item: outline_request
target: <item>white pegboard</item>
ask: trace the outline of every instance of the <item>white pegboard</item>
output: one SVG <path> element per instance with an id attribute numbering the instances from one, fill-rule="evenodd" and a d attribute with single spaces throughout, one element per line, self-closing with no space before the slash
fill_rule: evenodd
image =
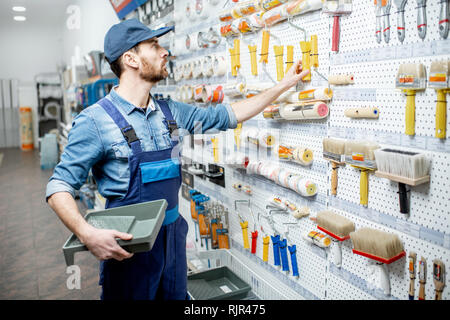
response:
<path id="1" fill-rule="evenodd" d="M 354 74 L 355 84 L 348 86 L 333 86 L 334 96 L 330 104 L 330 115 L 324 120 L 295 121 L 287 122 L 268 121 L 259 115 L 244 124 L 244 129 L 253 127 L 278 130 L 280 143 L 305 146 L 314 152 L 314 162 L 310 168 L 290 162 L 280 162 L 280 166 L 312 179 L 318 185 L 318 195 L 309 200 L 260 176 L 249 176 L 243 171 L 226 166 L 225 189 L 196 177 L 193 182 L 196 189 L 224 203 L 230 210 L 231 250 L 254 267 L 254 275 L 270 274 L 282 288 L 289 287 L 295 291 L 287 299 L 408 299 L 409 276 L 406 257 L 388 266 L 392 295 L 388 298 L 379 290 L 372 288 L 367 281 L 368 259 L 352 253 L 351 240 L 345 241 L 342 246 L 342 268 L 334 267 L 329 251 L 309 244 L 302 239 L 303 232 L 315 229 L 315 225 L 307 217 L 298 220 L 287 214 L 274 216 L 278 230 L 286 230 L 285 222 L 299 222 L 289 227 L 288 243 L 297 245 L 298 279 L 273 266 L 272 241 L 269 246 L 269 263 L 262 262 L 262 236 L 261 232 L 255 256 L 243 247 L 242 234 L 238 216 L 234 213 L 234 200 L 250 199 L 254 215 L 267 213 L 265 206 L 268 198 L 274 194 L 287 197 L 299 206 L 309 206 L 312 215 L 328 207 L 355 222 L 357 228 L 369 227 L 397 234 L 403 243 L 406 252 L 415 251 L 419 260 L 422 255 L 427 259 L 426 299 L 434 299 L 434 288 L 432 276 L 432 260 L 439 257 L 450 268 L 450 158 L 449 132 L 444 142 L 434 137 L 435 90 L 427 89 L 416 94 L 416 135 L 411 137 L 404 135 L 405 94 L 395 87 L 395 79 L 399 65 L 406 62 L 423 63 L 428 73 L 432 61 L 450 58 L 450 39 L 441 40 L 436 26 L 439 13 L 439 1 L 427 1 L 428 30 L 424 40 L 418 38 L 416 24 L 416 2 L 408 1 L 405 11 L 406 35 L 403 43 L 399 42 L 396 32 L 396 6 L 392 5 L 390 16 L 391 34 L 389 43 L 375 41 L 375 5 L 363 0 L 354 0 L 352 14 L 340 17 L 341 27 L 339 53 L 330 52 L 332 19 L 319 10 L 294 17 L 292 23 L 307 29 L 308 35 L 317 34 L 319 50 L 319 71 L 322 75 L 349 73 Z M 367 209 L 359 205 L 359 171 L 349 166 L 339 167 L 339 182 L 337 198 L 329 196 L 331 166 L 322 157 L 322 139 L 329 136 L 351 139 L 366 139 L 376 141 L 383 147 L 392 146 L 427 153 L 432 160 L 431 179 L 429 184 L 411 188 L 411 211 L 409 215 L 399 214 L 398 205 L 397 184 L 370 174 L 369 180 L 369 203 Z M 229 45 L 223 38 L 220 47 L 185 54 L 176 60 L 176 64 L 182 64 L 209 54 L 222 54 L 228 62 L 228 75 L 221 77 L 182 80 L 176 85 L 213 84 L 233 83 L 234 79 L 229 73 Z M 184 19 L 176 25 L 175 41 L 184 41 L 186 34 L 220 27 L 216 14 L 225 6 L 233 6 L 232 1 L 223 1 L 208 18 L 192 20 Z M 247 44 L 255 42 L 260 52 L 261 45 L 261 31 L 241 38 L 241 73 L 249 84 L 270 82 L 258 64 L 258 76 L 251 76 Z M 304 37 L 303 33 L 284 22 L 270 28 L 283 45 L 294 45 L 294 59 L 301 59 L 299 43 Z M 375 120 L 346 118 L 343 113 L 347 107 L 379 107 L 380 117 Z M 210 144 L 205 148 L 196 147 L 195 151 L 183 147 L 183 154 L 198 162 L 213 162 Z M 276 79 L 273 46 L 277 41 L 273 36 L 270 40 L 268 72 Z M 188 201 L 179 207 L 189 224 L 189 238 L 194 239 L 194 225 L 190 217 Z M 253 195 L 249 196 L 232 188 L 236 182 L 252 185 Z M 244 205 L 239 204 L 239 212 L 249 223 L 249 234 L 253 227 L 253 218 Z M 305 89 L 325 84 L 314 71 L 311 82 L 304 85 Z M 193 5 L 195 1 L 176 1 L 175 10 L 184 14 L 187 2 Z M 450 300 L 449 277 L 447 277 L 442 299 Z M 166 93 L 173 92 L 177 86 L 166 87 L 158 86 L 157 90 Z M 219 154 L 222 160 L 235 149 L 229 146 Z M 219 138 L 233 141 L 233 133 L 230 129 Z M 271 230 L 266 219 L 262 218 L 257 222 L 266 230 Z M 416 274 L 416 300 L 419 286 Z M 450 129 L 450 117 L 447 117 L 447 128 Z M 236 101 L 227 97 L 224 102 Z M 268 159 L 277 160 L 273 154 Z M 256 154 L 251 149 L 248 154 Z"/>

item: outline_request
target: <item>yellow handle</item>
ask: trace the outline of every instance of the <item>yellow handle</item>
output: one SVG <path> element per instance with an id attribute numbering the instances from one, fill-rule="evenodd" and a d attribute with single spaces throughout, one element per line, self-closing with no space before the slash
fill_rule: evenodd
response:
<path id="1" fill-rule="evenodd" d="M 251 248 L 249 247 L 248 230 L 248 221 L 244 221 L 246 222 L 240 222 L 241 228 L 242 228 L 243 240 L 245 250 Z"/>
<path id="2" fill-rule="evenodd" d="M 277 81 L 281 81 L 283 79 L 284 75 L 283 64 L 283 60 L 284 46 L 273 46 L 274 50 L 276 62 L 277 76 Z"/>
<path id="3" fill-rule="evenodd" d="M 241 67 L 240 60 L 240 39 L 234 39 L 234 44 L 235 62 L 235 68 L 239 69 Z"/>
<path id="4" fill-rule="evenodd" d="M 234 48 L 230 48 L 229 50 L 230 54 L 231 66 L 231 72 L 232 76 L 237 76 L 236 63 L 236 59 L 235 52 Z"/>
<path id="5" fill-rule="evenodd" d="M 337 194 L 338 176 L 338 164 L 334 162 L 331 162 L 332 169 L 331 178 L 331 193 L 332 195 L 336 195 Z"/>
<path id="6" fill-rule="evenodd" d="M 270 236 L 267 236 L 263 238 L 263 261 L 268 262 L 268 256 L 269 248 Z"/>
<path id="7" fill-rule="evenodd" d="M 294 61 L 293 60 L 293 54 L 294 46 L 288 45 L 287 48 L 287 55 L 286 68 L 285 73 L 289 72 L 288 71 L 292 66 Z"/>
<path id="8" fill-rule="evenodd" d="M 250 54 L 251 62 L 251 71 L 252 75 L 256 76 L 258 75 L 257 66 L 257 50 L 256 45 L 248 45 L 249 50 Z"/>
<path id="9" fill-rule="evenodd" d="M 443 139 L 447 138 L 446 137 L 446 107 L 447 109 L 446 92 L 443 90 L 436 90 L 437 96 L 436 112 L 436 116 L 435 120 L 436 124 L 435 137 Z"/>
<path id="10" fill-rule="evenodd" d="M 366 169 L 361 169 L 360 184 L 360 204 L 366 206 L 368 205 L 368 170 Z"/>
<path id="11" fill-rule="evenodd" d="M 213 146 L 213 152 L 214 162 L 217 163 L 219 162 L 219 142 L 217 137 L 211 139 Z"/>
<path id="12" fill-rule="evenodd" d="M 311 65 L 317 68 L 319 66 L 318 57 L 318 42 L 317 35 L 311 35 Z"/>
<path id="13" fill-rule="evenodd" d="M 242 123 L 238 123 L 236 128 L 234 130 L 234 136 L 237 149 L 238 151 L 240 148 L 240 141 L 241 141 L 240 137 L 242 129 Z"/>
<path id="14" fill-rule="evenodd" d="M 407 99 L 405 115 L 405 134 L 410 135 L 415 135 L 415 99 L 416 91 L 414 90 L 407 89 L 406 91 Z"/>
<path id="15" fill-rule="evenodd" d="M 310 60 L 311 46 L 311 42 L 305 41 L 300 41 L 300 45 L 302 52 L 302 69 L 305 70 L 310 70 Z M 311 75 L 309 72 L 309 74 L 303 77 L 302 80 L 305 81 L 310 81 L 311 79 Z"/>
<path id="16" fill-rule="evenodd" d="M 268 63 L 268 59 L 269 43 L 270 35 L 269 31 L 265 30 L 263 30 L 262 35 L 262 40 L 261 57 L 260 62 L 264 62 L 266 64 Z"/>

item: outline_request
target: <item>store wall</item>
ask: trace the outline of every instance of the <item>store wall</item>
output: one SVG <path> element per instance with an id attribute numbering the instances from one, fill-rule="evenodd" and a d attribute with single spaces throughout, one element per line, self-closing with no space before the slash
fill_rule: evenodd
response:
<path id="1" fill-rule="evenodd" d="M 118 23 L 119 20 L 110 3 L 108 0 L 99 0 L 95 1 L 89 0 L 74 0 L 72 4 L 78 6 L 79 10 L 67 14 L 67 18 L 63 26 L 63 58 L 66 64 L 71 64 L 71 58 L 75 53 L 76 46 L 78 45 L 81 56 L 93 50 L 103 50 L 104 37 L 109 28 L 114 24 Z M 79 12 L 79 27 L 76 26 L 76 20 Z"/>

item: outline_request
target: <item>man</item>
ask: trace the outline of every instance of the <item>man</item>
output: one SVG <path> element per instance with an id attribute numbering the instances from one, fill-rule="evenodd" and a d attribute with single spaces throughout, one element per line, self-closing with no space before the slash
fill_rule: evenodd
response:
<path id="1" fill-rule="evenodd" d="M 179 159 L 172 133 L 174 128 L 179 127 L 192 133 L 197 122 L 201 123 L 203 132 L 209 129 L 227 130 L 259 113 L 286 90 L 297 84 L 308 71 L 301 72 L 301 61 L 297 62 L 277 85 L 251 98 L 231 104 L 220 104 L 213 108 L 200 108 L 171 100 L 156 101 L 150 94 L 151 87 L 169 75 L 166 67 L 168 52 L 158 44 L 158 37 L 172 31 L 171 27 L 151 30 L 136 19 L 130 19 L 112 26 L 105 36 L 104 47 L 105 55 L 120 82 L 105 98 L 81 112 L 74 120 L 66 148 L 47 186 L 46 200 L 62 221 L 100 261 L 100 283 L 102 287 L 102 299 L 187 299 L 187 268 L 185 244 L 188 225 L 178 211 L 178 192 L 181 184 Z M 79 211 L 73 197 L 75 189 L 79 189 L 85 181 L 91 168 L 99 191 L 107 200 L 106 207 L 110 208 L 165 198 L 168 204 L 164 221 L 151 252 L 131 254 L 118 245 L 116 239 L 131 240 L 132 235 L 112 230 L 98 229 L 88 224 Z"/>

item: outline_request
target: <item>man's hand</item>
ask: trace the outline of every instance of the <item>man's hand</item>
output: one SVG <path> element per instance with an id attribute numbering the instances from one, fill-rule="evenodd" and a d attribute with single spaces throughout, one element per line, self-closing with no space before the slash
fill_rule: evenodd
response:
<path id="1" fill-rule="evenodd" d="M 304 72 L 302 68 L 302 64 L 301 60 L 298 60 L 288 71 L 280 82 L 280 85 L 287 90 L 288 89 L 295 85 L 304 77 L 311 71 L 307 70 L 304 70 Z"/>
<path id="2" fill-rule="evenodd" d="M 121 248 L 117 242 L 116 238 L 124 240 L 131 240 L 133 236 L 130 234 L 125 233 L 114 230 L 101 229 L 97 229 L 92 227 L 80 240 L 84 243 L 89 250 L 97 259 L 102 260 L 106 260 L 112 258 L 119 261 L 130 258 L 134 255 L 128 252 Z"/>

